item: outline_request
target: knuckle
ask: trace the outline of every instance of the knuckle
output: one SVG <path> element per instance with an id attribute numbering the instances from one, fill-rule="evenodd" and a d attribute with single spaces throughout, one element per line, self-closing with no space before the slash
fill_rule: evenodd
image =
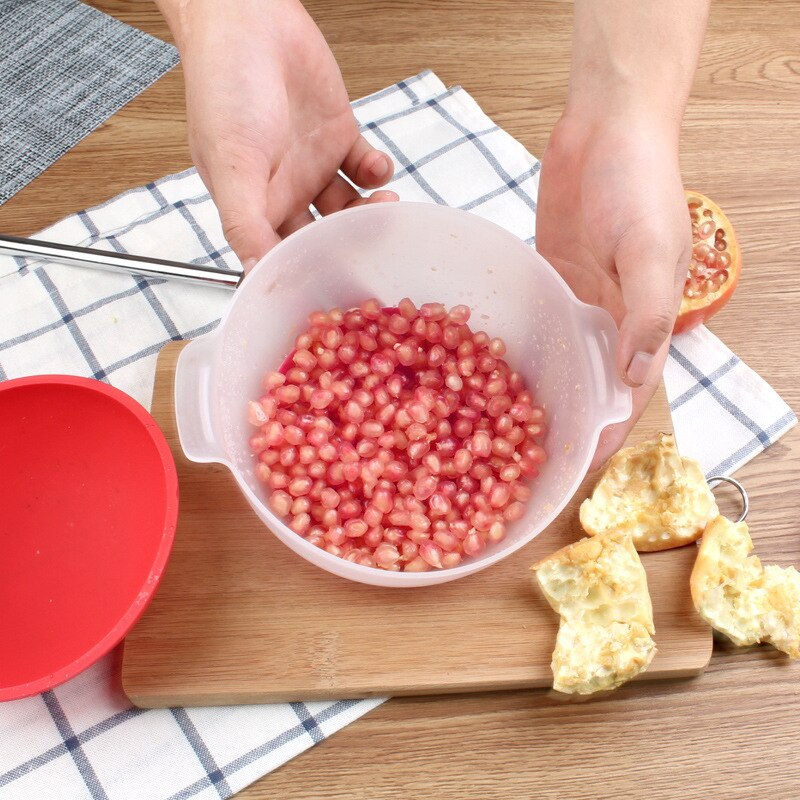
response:
<path id="1" fill-rule="evenodd" d="M 647 324 L 647 329 L 653 334 L 658 336 L 660 340 L 666 339 L 672 331 L 674 324 L 675 315 L 671 307 L 666 304 L 659 304 L 649 310 L 646 320 Z"/>

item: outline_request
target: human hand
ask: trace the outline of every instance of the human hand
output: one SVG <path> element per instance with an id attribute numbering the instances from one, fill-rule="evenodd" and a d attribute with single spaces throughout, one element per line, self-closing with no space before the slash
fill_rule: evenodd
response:
<path id="1" fill-rule="evenodd" d="M 691 252 L 690 222 L 678 165 L 677 138 L 659 126 L 637 120 L 614 118 L 599 123 L 564 116 L 555 128 L 543 157 L 538 199 L 536 242 L 538 251 L 555 267 L 580 300 L 608 309 L 620 329 L 615 366 L 625 382 L 633 388 L 633 414 L 627 422 L 607 427 L 602 436 L 591 468 L 599 466 L 620 447 L 659 384 Z"/>
<path id="2" fill-rule="evenodd" d="M 323 215 L 365 202 L 397 200 L 395 192 L 377 191 L 367 200 L 337 172 L 341 170 L 355 185 L 367 189 L 381 187 L 392 177 L 392 159 L 374 148 L 360 135 L 336 61 L 321 33 L 298 0 L 240 0 L 225 4 L 212 0 L 194 0 L 190 3 L 162 0 L 158 2 L 178 42 L 185 76 L 189 142 L 193 159 L 219 210 L 225 236 L 247 271 L 279 240 L 314 219 L 308 209 L 311 204 Z"/>
<path id="3" fill-rule="evenodd" d="M 553 131 L 543 157 L 537 209 L 537 249 L 560 273 L 581 300 L 607 308 L 621 330 L 615 355 L 617 371 L 633 389 L 633 414 L 627 422 L 609 427 L 602 433 L 592 466 L 597 467 L 622 445 L 627 434 L 643 411 L 659 382 L 691 254 L 691 227 L 678 164 L 678 145 L 681 122 L 703 40 L 710 0 L 575 0 L 570 84 L 565 112 Z M 643 43 L 651 50 L 642 58 Z"/>

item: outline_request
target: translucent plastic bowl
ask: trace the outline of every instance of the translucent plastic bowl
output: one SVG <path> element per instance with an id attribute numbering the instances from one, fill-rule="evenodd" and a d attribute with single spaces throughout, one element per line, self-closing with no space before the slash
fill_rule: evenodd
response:
<path id="1" fill-rule="evenodd" d="M 429 204 L 399 202 L 364 206 L 335 214 L 302 228 L 267 254 L 243 281 L 218 328 L 186 345 L 177 364 L 175 399 L 180 442 L 187 457 L 195 462 L 218 462 L 228 467 L 255 513 L 284 544 L 317 566 L 348 579 L 381 586 L 417 587 L 450 581 L 484 569 L 526 545 L 560 513 L 585 476 L 603 427 L 630 417 L 631 394 L 615 373 L 613 355 L 618 332 L 610 316 L 602 310 L 579 302 L 556 272 L 529 246 L 499 226 L 467 212 Z M 394 306 L 404 295 L 419 303 L 468 304 L 472 309 L 471 327 L 505 339 L 509 364 L 524 375 L 537 403 L 547 410 L 548 431 L 544 446 L 550 457 L 532 484 L 533 493 L 522 519 L 510 525 L 505 540 L 455 568 L 419 573 L 390 572 L 348 562 L 306 542 L 268 508 L 268 489 L 257 480 L 248 441 L 253 432 L 246 419 L 246 401 L 260 396 L 263 373 L 280 367 L 312 310 L 352 307 L 372 295 L 385 306 Z"/>

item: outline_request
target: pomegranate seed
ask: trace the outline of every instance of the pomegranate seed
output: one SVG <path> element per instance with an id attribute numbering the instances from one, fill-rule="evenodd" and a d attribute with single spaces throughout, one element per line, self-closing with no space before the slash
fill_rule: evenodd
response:
<path id="1" fill-rule="evenodd" d="M 507 505 L 511 497 L 511 489 L 506 483 L 500 483 L 493 487 L 489 496 L 490 505 L 494 508 L 502 508 Z"/>
<path id="2" fill-rule="evenodd" d="M 283 434 L 285 441 L 293 445 L 299 445 L 305 441 L 305 435 L 302 429 L 294 425 L 289 425 L 284 428 Z"/>
<path id="3" fill-rule="evenodd" d="M 317 360 L 313 354 L 307 349 L 299 349 L 294 352 L 292 358 L 293 362 L 302 370 L 307 372 L 313 369 L 317 365 Z"/>
<path id="4" fill-rule="evenodd" d="M 414 485 L 413 493 L 416 498 L 421 501 L 427 500 L 436 490 L 438 483 L 437 479 L 430 475 L 426 475 L 419 478 Z"/>
<path id="5" fill-rule="evenodd" d="M 345 523 L 344 530 L 347 537 L 352 538 L 358 538 L 363 536 L 368 530 L 368 525 L 362 519 L 351 519 Z"/>
<path id="6" fill-rule="evenodd" d="M 418 512 L 411 512 L 408 517 L 410 526 L 415 530 L 426 531 L 430 528 L 431 523 L 428 517 L 424 513 Z"/>
<path id="7" fill-rule="evenodd" d="M 263 380 L 263 385 L 265 389 L 270 390 L 276 389 L 284 384 L 286 380 L 285 376 L 280 372 L 272 371 L 266 373 Z"/>
<path id="8" fill-rule="evenodd" d="M 456 305 L 450 310 L 448 315 L 450 320 L 457 325 L 463 325 L 469 320 L 471 313 L 471 309 L 465 305 Z"/>
<path id="9" fill-rule="evenodd" d="M 332 391 L 324 389 L 317 389 L 311 394 L 310 403 L 311 407 L 317 409 L 323 409 L 330 405 L 335 396 Z"/>
<path id="10" fill-rule="evenodd" d="M 424 456 L 422 460 L 424 465 L 432 475 L 437 475 L 441 472 L 442 464 L 440 456 L 436 453 L 429 453 Z"/>
<path id="11" fill-rule="evenodd" d="M 402 479 L 408 471 L 407 465 L 402 462 L 395 460 L 388 463 L 384 471 L 384 475 L 388 480 L 396 482 Z"/>
<path id="12" fill-rule="evenodd" d="M 383 377 L 387 377 L 393 373 L 395 368 L 393 360 L 388 356 L 382 353 L 375 353 L 370 359 L 370 368 L 375 374 Z"/>
<path id="13" fill-rule="evenodd" d="M 523 446 L 521 454 L 524 459 L 533 463 L 534 464 L 539 464 L 545 462 L 547 457 L 546 453 L 542 447 L 537 444 L 529 442 Z"/>
<path id="14" fill-rule="evenodd" d="M 375 320 L 381 316 L 382 312 L 381 306 L 378 300 L 374 298 L 370 298 L 361 303 L 359 308 L 361 312 L 366 319 Z"/>
<path id="15" fill-rule="evenodd" d="M 430 514 L 437 516 L 446 516 L 451 511 L 452 507 L 451 501 L 443 494 L 437 492 L 431 495 L 429 502 Z"/>
<path id="16" fill-rule="evenodd" d="M 509 409 L 509 415 L 515 420 L 519 422 L 526 422 L 530 420 L 532 415 L 532 409 L 530 405 L 525 403 L 515 402 Z"/>
<path id="17" fill-rule="evenodd" d="M 482 552 L 485 548 L 485 541 L 476 531 L 468 534 L 463 541 L 462 546 L 465 555 L 474 556 Z"/>
<path id="18" fill-rule="evenodd" d="M 419 557 L 425 560 L 431 566 L 437 569 L 442 569 L 442 564 L 441 558 L 442 556 L 442 550 L 440 546 L 431 541 L 425 541 L 420 544 L 419 549 Z"/>
<path id="19" fill-rule="evenodd" d="M 420 307 L 419 314 L 421 317 L 427 321 L 438 321 L 443 319 L 446 315 L 445 307 L 440 303 L 425 303 Z"/>
<path id="20" fill-rule="evenodd" d="M 416 344 L 412 344 L 408 342 L 404 342 L 396 349 L 396 356 L 400 364 L 404 366 L 409 366 L 413 365 L 417 358 L 418 348 Z"/>
<path id="21" fill-rule="evenodd" d="M 259 427 L 268 421 L 268 416 L 260 402 L 252 401 L 248 401 L 247 419 L 250 424 Z"/>
<path id="22" fill-rule="evenodd" d="M 493 357 L 487 353 L 481 353 L 477 359 L 477 368 L 482 373 L 490 373 L 495 370 L 497 363 Z"/>
<path id="23" fill-rule="evenodd" d="M 372 504 L 383 514 L 387 514 L 391 511 L 393 506 L 392 499 L 392 493 L 387 489 L 378 489 L 373 493 Z"/>
<path id="24" fill-rule="evenodd" d="M 406 564 L 404 570 L 406 572 L 421 572 L 430 571 L 431 567 L 429 563 L 419 556 Z"/>
<path id="25" fill-rule="evenodd" d="M 283 405 L 292 405 L 298 402 L 300 398 L 300 390 L 299 386 L 286 384 L 277 388 L 274 395 L 278 402 Z"/>
<path id="26" fill-rule="evenodd" d="M 408 333 L 411 327 L 409 320 L 398 314 L 394 314 L 390 316 L 387 326 L 390 332 L 396 335 L 402 335 Z"/>
<path id="27" fill-rule="evenodd" d="M 308 513 L 311 508 L 311 500 L 306 497 L 298 497 L 293 502 L 290 511 L 294 516 L 301 513 Z"/>
<path id="28" fill-rule="evenodd" d="M 505 438 L 499 436 L 492 439 L 492 451 L 494 454 L 503 458 L 510 458 L 514 452 L 514 446 Z"/>
<path id="29" fill-rule="evenodd" d="M 340 547 L 347 539 L 346 532 L 342 526 L 334 525 L 336 526 L 330 526 L 324 534 L 324 539 L 329 543 Z"/>
<path id="30" fill-rule="evenodd" d="M 377 526 L 369 529 L 363 538 L 363 542 L 366 548 L 368 548 L 374 552 L 374 549 L 378 547 L 383 541 L 383 528 Z"/>
<path id="31" fill-rule="evenodd" d="M 309 445 L 303 445 L 298 448 L 298 455 L 300 463 L 308 465 L 316 460 L 317 452 L 315 448 Z"/>
<path id="32" fill-rule="evenodd" d="M 433 535 L 433 541 L 440 547 L 442 551 L 451 552 L 461 549 L 461 541 L 454 533 L 444 530 L 438 530 Z"/>
<path id="33" fill-rule="evenodd" d="M 502 414 L 495 419 L 494 426 L 495 433 L 505 436 L 514 428 L 514 421 L 510 415 L 506 414 Z"/>
<path id="34" fill-rule="evenodd" d="M 394 510 L 388 516 L 388 520 L 392 526 L 407 528 L 411 526 L 410 513 L 404 510 Z"/>
<path id="35" fill-rule="evenodd" d="M 489 530 L 496 518 L 494 514 L 484 510 L 479 510 L 474 513 L 472 522 L 474 527 L 479 531 L 484 532 Z"/>
<path id="36" fill-rule="evenodd" d="M 344 520 L 349 520 L 358 517 L 361 513 L 361 505 L 356 499 L 347 499 L 340 503 L 338 510 L 340 517 Z"/>
<path id="37" fill-rule="evenodd" d="M 405 297 L 398 302 L 398 312 L 405 318 L 412 321 L 417 315 L 417 309 L 414 303 L 409 298 Z"/>
<path id="38" fill-rule="evenodd" d="M 301 513 L 294 516 L 291 521 L 289 527 L 295 532 L 299 534 L 305 533 L 311 525 L 311 519 L 308 513 Z"/>
<path id="39" fill-rule="evenodd" d="M 431 536 L 430 532 L 425 530 L 419 529 L 412 529 L 407 532 L 407 538 L 411 541 L 418 545 L 425 541 L 429 540 Z"/>
<path id="40" fill-rule="evenodd" d="M 408 426 L 405 432 L 410 441 L 416 441 L 427 437 L 427 430 L 423 424 L 414 422 Z"/>
<path id="41" fill-rule="evenodd" d="M 339 504 L 341 499 L 339 493 L 334 489 L 327 487 L 322 490 L 320 497 L 320 501 L 322 506 L 327 509 L 335 509 Z"/>
<path id="42" fill-rule="evenodd" d="M 457 367 L 459 374 L 463 377 L 468 377 L 474 373 L 476 366 L 475 358 L 470 355 L 459 359 L 457 363 Z"/>
<path id="43" fill-rule="evenodd" d="M 524 513 L 524 506 L 522 502 L 516 501 L 507 506 L 503 513 L 504 519 L 508 521 L 515 521 L 521 519 Z"/>
<path id="44" fill-rule="evenodd" d="M 479 458 L 486 458 L 490 456 L 492 451 L 492 440 L 490 436 L 484 432 L 476 432 L 472 438 L 470 445 L 470 448 L 474 457 Z"/>
<path id="45" fill-rule="evenodd" d="M 462 474 L 468 472 L 472 464 L 473 457 L 469 450 L 463 448 L 458 450 L 454 455 L 453 461 L 456 471 Z"/>
<path id="46" fill-rule="evenodd" d="M 407 408 L 409 414 L 414 421 L 418 423 L 424 423 L 428 422 L 430 415 L 427 407 L 421 402 L 412 402 Z"/>
<path id="47" fill-rule="evenodd" d="M 394 545 L 384 542 L 376 547 L 374 555 L 376 565 L 384 569 L 397 563 L 401 558 L 400 553 Z"/>
<path id="48" fill-rule="evenodd" d="M 290 467 L 296 463 L 298 459 L 298 453 L 296 447 L 292 446 L 287 446 L 281 449 L 279 459 L 281 464 L 286 467 Z"/>
<path id="49" fill-rule="evenodd" d="M 279 491 L 273 491 L 270 496 L 270 506 L 276 513 L 282 516 L 288 515 L 290 511 L 293 499 L 287 492 L 278 490 Z"/>
<path id="50" fill-rule="evenodd" d="M 485 383 L 485 390 L 486 394 L 492 396 L 505 394 L 508 388 L 505 380 L 501 378 L 493 378 Z"/>
<path id="51" fill-rule="evenodd" d="M 304 478 L 296 478 L 289 483 L 288 490 L 290 495 L 297 497 L 308 494 L 311 489 L 313 483 L 312 479 L 306 477 Z"/>
<path id="52" fill-rule="evenodd" d="M 464 509 L 470 504 L 471 498 L 470 494 L 464 491 L 460 491 L 455 495 L 453 499 L 453 503 L 456 507 L 460 509 Z"/>
<path id="53" fill-rule="evenodd" d="M 515 464 L 508 464 L 499 470 L 499 476 L 502 481 L 510 482 L 518 479 L 520 474 L 519 466 Z"/>
<path id="54" fill-rule="evenodd" d="M 506 535 L 506 529 L 504 524 L 498 520 L 491 525 L 487 534 L 487 542 L 493 544 L 498 543 L 504 539 Z"/>
<path id="55" fill-rule="evenodd" d="M 439 455 L 444 457 L 453 456 L 458 448 L 458 441 L 452 437 L 446 437 L 437 441 L 436 445 Z"/>
<path id="56" fill-rule="evenodd" d="M 370 420 L 363 423 L 360 428 L 360 432 L 362 436 L 372 439 L 377 439 L 380 435 L 384 433 L 384 425 L 375 420 Z"/>
<path id="57" fill-rule="evenodd" d="M 461 341 L 461 333 L 458 327 L 447 324 L 443 326 L 442 333 L 442 342 L 445 348 L 449 350 L 456 349 Z"/>
<path id="58" fill-rule="evenodd" d="M 458 375 L 454 374 L 449 374 L 445 380 L 445 385 L 450 389 L 454 391 L 460 391 L 463 387 L 463 382 L 462 378 Z"/>

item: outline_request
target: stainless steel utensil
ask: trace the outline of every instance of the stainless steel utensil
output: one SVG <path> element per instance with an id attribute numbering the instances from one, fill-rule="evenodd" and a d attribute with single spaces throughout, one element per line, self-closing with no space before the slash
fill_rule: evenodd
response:
<path id="1" fill-rule="evenodd" d="M 150 278 L 174 279 L 196 284 L 234 289 L 239 285 L 244 273 L 229 271 L 213 265 L 184 263 L 128 254 L 123 254 L 31 239 L 0 235 L 0 255 L 38 259 L 69 265 L 139 275 Z"/>

